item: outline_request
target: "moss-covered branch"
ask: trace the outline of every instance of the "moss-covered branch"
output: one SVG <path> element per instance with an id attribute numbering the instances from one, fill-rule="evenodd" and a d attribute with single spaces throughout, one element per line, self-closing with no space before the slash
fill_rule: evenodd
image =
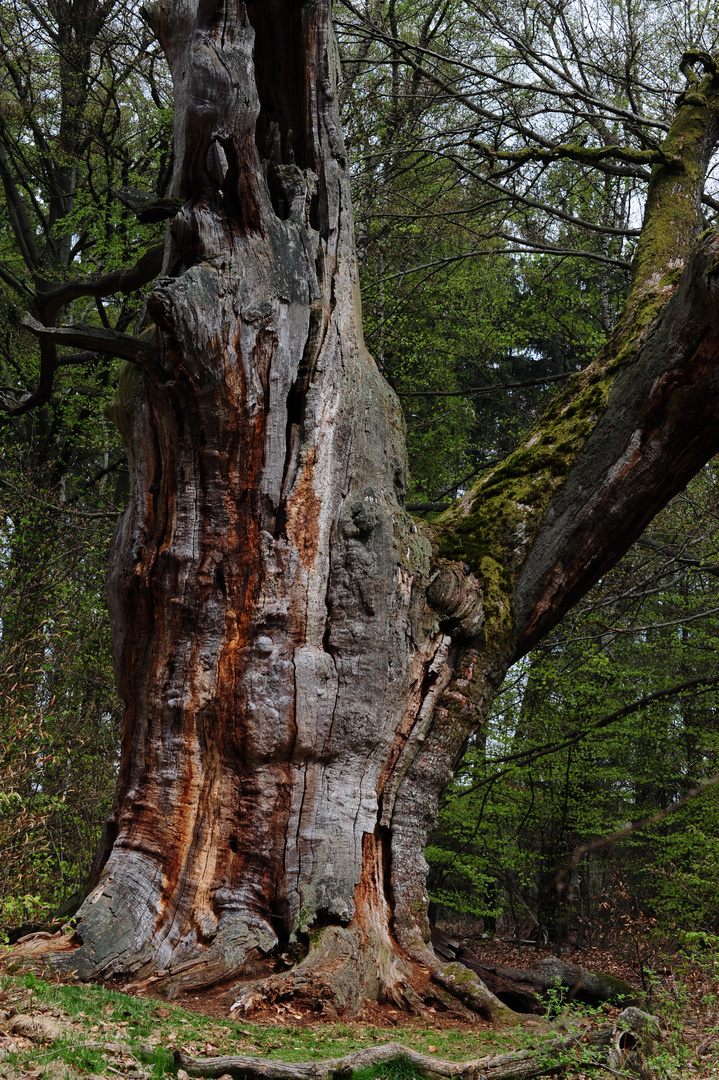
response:
<path id="1" fill-rule="evenodd" d="M 704 233 L 686 265 L 701 225 L 701 195 L 708 162 L 718 137 L 719 83 L 714 67 L 681 97 L 674 122 L 661 148 L 662 160 L 654 166 L 628 301 L 612 336 L 591 366 L 570 380 L 537 427 L 507 459 L 480 478 L 471 491 L 433 525 L 440 556 L 465 562 L 484 581 L 485 635 L 494 647 L 526 651 L 631 544 L 654 514 L 719 447 L 714 408 L 718 394 L 716 367 L 719 356 L 719 303 L 714 282 L 719 243 L 717 233 Z"/>
<path id="2" fill-rule="evenodd" d="M 606 161 L 615 161 L 631 165 L 658 165 L 679 167 L 682 159 L 677 155 L 665 152 L 663 148 L 655 149 L 642 149 L 613 145 L 595 147 L 585 146 L 580 143 L 568 144 L 560 144 L 550 147 L 531 146 L 516 150 L 498 150 L 482 142 L 471 140 L 468 145 L 489 160 L 519 165 L 532 162 L 549 163 L 565 159 L 587 165 L 594 166 Z"/>

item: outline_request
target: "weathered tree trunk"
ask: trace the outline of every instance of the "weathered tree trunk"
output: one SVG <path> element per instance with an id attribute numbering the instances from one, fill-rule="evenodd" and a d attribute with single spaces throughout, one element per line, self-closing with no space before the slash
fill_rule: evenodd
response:
<path id="1" fill-rule="evenodd" d="M 359 942 L 367 942 L 368 969 L 333 988 L 341 1005 L 353 1005 L 361 993 L 396 992 L 397 973 L 384 888 L 385 836 L 378 822 L 378 799 L 396 783 L 407 735 L 449 675 L 448 638 L 425 630 L 423 594 L 431 556 L 429 544 L 400 507 L 407 479 L 401 410 L 363 345 L 348 176 L 335 102 L 336 64 L 327 3 L 249 3 L 246 8 L 183 1 L 161 4 L 149 14 L 170 60 L 176 88 L 174 195 L 186 204 L 172 224 L 164 272 L 147 304 L 158 328 L 159 362 L 126 370 L 114 412 L 130 456 L 132 498 L 114 539 L 110 592 L 116 673 L 127 706 L 117 800 L 98 861 L 98 883 L 82 912 L 83 955 L 71 959 L 82 974 L 166 972 L 181 985 L 205 984 L 243 971 L 261 954 L 299 942 L 315 927 L 331 924 L 331 951 L 344 950 L 353 969 Z"/>
<path id="2" fill-rule="evenodd" d="M 716 363 L 719 341 L 711 275 L 716 243 L 707 239 L 667 307 L 696 228 L 695 222 L 632 295 L 633 310 L 603 355 L 559 400 L 541 427 L 505 464 L 486 476 L 437 529 L 434 547 L 402 509 L 406 472 L 401 411 L 363 345 L 348 176 L 335 98 L 337 74 L 328 0 L 162 0 L 147 14 L 168 55 L 175 85 L 175 175 L 172 195 L 184 204 L 169 228 L 164 271 L 147 303 L 156 327 L 157 360 L 126 368 L 114 410 L 130 459 L 131 501 L 115 532 L 110 589 L 116 675 L 127 705 L 117 799 L 95 867 L 95 886 L 79 914 L 83 947 L 65 961 L 82 976 L 163 977 L 170 991 L 254 974 L 263 955 L 310 947 L 294 970 L 237 988 L 245 1008 L 265 994 L 298 994 L 338 1010 L 352 1010 L 366 997 L 415 1003 L 412 959 L 476 1010 L 499 1016 L 503 1008 L 471 972 L 436 960 L 427 942 L 424 846 L 442 790 L 510 664 L 631 544 L 647 521 L 718 448 Z M 704 164 L 712 109 L 704 102 L 701 145 L 695 156 Z M 669 167 L 654 178 L 657 199 Z"/>

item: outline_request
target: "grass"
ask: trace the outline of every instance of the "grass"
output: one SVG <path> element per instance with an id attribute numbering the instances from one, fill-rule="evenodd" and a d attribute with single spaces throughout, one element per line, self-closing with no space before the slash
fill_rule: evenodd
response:
<path id="1" fill-rule="evenodd" d="M 426 1026 L 387 1028 L 360 1023 L 318 1023 L 311 1026 L 263 1025 L 236 1018 L 213 1019 L 184 1006 L 121 993 L 95 985 L 58 982 L 12 962 L 0 978 L 0 1010 L 15 1009 L 19 1013 L 41 1013 L 62 1025 L 62 1035 L 50 1045 L 33 1045 L 9 1052 L 0 1063 L 0 1077 L 28 1076 L 42 1080 L 56 1080 L 60 1077 L 143 1077 L 153 1080 L 175 1077 L 177 1071 L 172 1052 L 176 1046 L 192 1056 L 240 1053 L 289 1061 L 341 1056 L 368 1045 L 397 1041 L 424 1053 L 455 1061 L 512 1049 L 537 1040 L 537 1030 L 511 1033 L 478 1026 L 476 1031 L 465 1029 L 439 1029 Z M 417 1075 L 407 1061 L 399 1061 L 357 1071 L 356 1080 L 411 1080 Z"/>

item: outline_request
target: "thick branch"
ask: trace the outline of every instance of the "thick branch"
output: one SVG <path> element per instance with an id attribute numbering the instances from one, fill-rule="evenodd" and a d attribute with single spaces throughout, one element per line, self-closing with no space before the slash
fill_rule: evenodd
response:
<path id="1" fill-rule="evenodd" d="M 40 251 L 22 199 L 19 193 L 7 159 L 5 148 L 0 146 L 0 178 L 6 197 L 10 222 L 14 235 L 24 261 L 30 270 L 36 270 L 40 262 Z"/>
<path id="2" fill-rule="evenodd" d="M 160 198 L 153 194 L 140 189 L 126 187 L 112 192 L 118 199 L 133 212 L 141 223 L 149 224 L 159 222 L 175 216 L 183 206 L 182 201 L 178 199 Z"/>
<path id="3" fill-rule="evenodd" d="M 630 546 L 652 518 L 719 448 L 719 285 L 716 274 L 719 251 L 719 233 L 705 233 L 690 258 L 691 245 L 701 226 L 700 197 L 710 153 L 716 142 L 719 89 L 710 74 L 680 106 L 662 151 L 669 158 L 681 150 L 681 165 L 654 167 L 629 299 L 614 333 L 594 363 L 571 379 L 536 429 L 515 453 L 482 478 L 464 498 L 433 526 L 442 555 L 468 563 L 486 581 L 488 632 L 523 656 Z"/>
<path id="4" fill-rule="evenodd" d="M 132 268 L 118 270 L 108 274 L 94 275 L 64 283 L 38 294 L 37 308 L 43 320 L 42 324 L 28 315 L 22 324 L 40 340 L 40 375 L 37 387 L 16 406 L 4 408 L 7 415 L 18 416 L 44 405 L 52 394 L 55 371 L 61 367 L 84 363 L 92 358 L 92 353 L 101 352 L 123 357 L 139 363 L 154 356 L 156 351 L 148 344 L 118 333 L 110 329 L 81 326 L 56 328 L 52 325 L 60 308 L 81 296 L 103 297 L 117 292 L 131 293 L 154 279 L 161 270 L 165 243 L 151 247 Z M 57 356 L 57 343 L 80 346 L 82 353 Z"/>
<path id="5" fill-rule="evenodd" d="M 65 305 L 82 296 L 104 297 L 118 292 L 127 294 L 135 291 L 155 278 L 161 269 L 165 242 L 152 246 L 130 269 L 122 269 L 106 274 L 91 275 L 58 285 L 41 293 L 39 306 L 45 323 L 52 323 L 60 307 Z"/>
<path id="6" fill-rule="evenodd" d="M 585 416 L 591 430 L 567 473 L 563 485 L 551 502 L 517 582 L 519 652 L 523 653 L 545 634 L 603 573 L 610 569 L 641 534 L 651 519 L 719 449 L 719 294 L 713 268 L 719 252 L 719 236 L 714 234 L 699 248 L 684 273 L 680 287 L 658 321 L 633 343 L 621 326 L 612 345 L 618 354 L 625 343 L 626 359 L 606 393 L 606 408 Z M 592 394 L 589 380 L 571 402 L 569 395 L 554 412 L 557 419 L 582 406 L 582 395 Z"/>
<path id="7" fill-rule="evenodd" d="M 681 165 L 681 158 L 677 155 L 668 154 L 661 149 L 655 150 L 644 150 L 616 145 L 596 147 L 583 146 L 579 144 L 569 144 L 546 147 L 533 146 L 511 151 L 502 151 L 494 149 L 487 144 L 472 140 L 467 144 L 488 159 L 518 164 L 533 162 L 549 163 L 566 159 L 589 165 L 597 165 L 605 161 L 616 161 L 631 165 Z"/>
<path id="8" fill-rule="evenodd" d="M 100 327 L 96 327 L 84 324 L 62 327 L 47 327 L 39 323 L 28 315 L 21 324 L 37 337 L 55 343 L 62 343 L 121 357 L 137 363 L 156 358 L 156 349 L 147 342 Z"/>

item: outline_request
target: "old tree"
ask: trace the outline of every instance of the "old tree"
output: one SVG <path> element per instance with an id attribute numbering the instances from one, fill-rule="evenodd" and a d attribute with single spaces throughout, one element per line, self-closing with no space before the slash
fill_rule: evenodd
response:
<path id="1" fill-rule="evenodd" d="M 681 64 L 687 83 L 662 143 L 639 149 L 544 144 L 517 152 L 522 159 L 581 158 L 652 170 L 628 300 L 608 343 L 590 366 L 573 378 L 529 437 L 428 528 L 405 513 L 406 466 L 401 408 L 363 344 L 348 172 L 336 98 L 337 66 L 329 0 L 160 0 L 143 12 L 167 57 L 174 84 L 175 163 L 163 264 L 152 252 L 130 272 L 54 289 L 40 282 L 28 326 L 41 342 L 41 399 L 63 345 L 127 357 L 112 411 L 129 455 L 132 497 L 114 533 L 109 590 L 116 675 L 126 706 L 117 794 L 78 923 L 83 946 L 63 961 L 83 977 L 116 975 L 165 983 L 168 993 L 236 978 L 236 1000 L 246 1007 L 268 996 L 294 995 L 338 1012 L 354 1010 L 364 998 L 418 1005 L 431 974 L 435 995 L 448 991 L 479 1012 L 499 1016 L 504 1007 L 460 965 L 439 963 L 428 944 L 425 847 L 442 791 L 506 672 L 625 551 L 655 514 L 719 448 L 719 234 L 703 229 L 701 202 L 705 173 L 719 133 L 719 68 L 707 52 L 689 51 Z M 55 325 L 59 307 L 76 295 L 102 296 L 153 279 L 147 303 L 152 321 L 137 339 L 113 329 Z"/>

